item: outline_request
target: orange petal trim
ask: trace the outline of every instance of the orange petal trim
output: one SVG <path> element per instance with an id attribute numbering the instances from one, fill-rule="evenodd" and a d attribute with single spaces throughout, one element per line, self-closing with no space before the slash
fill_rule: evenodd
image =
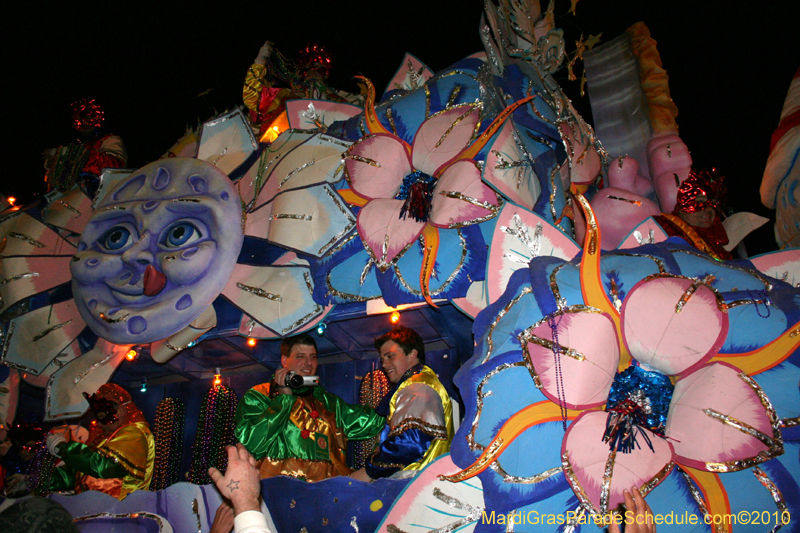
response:
<path id="1" fill-rule="evenodd" d="M 337 191 L 344 201 L 350 204 L 355 206 L 362 207 L 368 203 L 368 200 L 360 196 L 351 189 L 341 189 Z"/>
<path id="2" fill-rule="evenodd" d="M 718 354 L 709 362 L 720 361 L 729 363 L 750 375 L 755 375 L 775 367 L 789 357 L 800 345 L 800 321 L 776 339 L 764 346 L 750 352 L 734 354 Z"/>
<path id="3" fill-rule="evenodd" d="M 492 441 L 485 449 L 480 457 L 470 467 L 449 476 L 440 476 L 440 479 L 455 482 L 459 482 L 477 475 L 487 469 L 519 435 L 534 425 L 546 422 L 562 421 L 560 406 L 548 400 L 532 404 L 516 413 L 506 421 L 497 433 Z M 567 420 L 574 420 L 582 411 L 567 409 Z"/>
<path id="4" fill-rule="evenodd" d="M 731 512 L 727 493 L 720 480 L 719 474 L 703 471 L 685 466 L 681 465 L 681 469 L 685 471 L 697 485 L 705 501 L 708 514 L 712 517 L 717 516 L 729 518 Z M 731 533 L 731 521 L 721 520 L 722 524 L 714 524 L 713 529 L 715 533 Z"/>
<path id="5" fill-rule="evenodd" d="M 367 92 L 365 106 L 365 122 L 367 130 L 370 134 L 381 133 L 391 134 L 378 120 L 375 108 L 375 89 L 373 83 L 368 78 L 361 76 L 356 76 L 357 79 L 362 79 L 367 87 Z"/>
<path id="6" fill-rule="evenodd" d="M 620 351 L 619 372 L 630 366 L 631 357 L 626 348 L 622 336 L 620 314 L 610 300 L 603 287 L 600 271 L 601 241 L 601 232 L 589 203 L 584 196 L 578 193 L 574 195 L 585 216 L 586 222 L 586 232 L 580 266 L 581 289 L 584 303 L 589 306 L 597 308 L 606 313 L 612 318 L 617 334 Z"/>
<path id="7" fill-rule="evenodd" d="M 439 233 L 438 228 L 427 224 L 423 230 L 421 235 L 423 239 L 424 254 L 422 264 L 420 275 L 420 283 L 421 291 L 427 303 L 433 307 L 438 307 L 432 301 L 429 288 L 430 278 L 433 272 L 435 265 L 435 260 L 438 253 L 439 245 Z"/>

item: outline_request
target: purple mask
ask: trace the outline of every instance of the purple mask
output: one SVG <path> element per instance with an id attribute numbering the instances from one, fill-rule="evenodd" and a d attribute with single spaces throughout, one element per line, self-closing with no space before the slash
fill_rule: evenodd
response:
<path id="1" fill-rule="evenodd" d="M 107 340 L 119 344 L 143 344 L 163 339 L 183 329 L 202 313 L 220 293 L 228 281 L 235 265 L 243 240 L 241 203 L 239 195 L 228 177 L 215 167 L 201 160 L 174 158 L 154 162 L 133 173 L 107 194 L 99 204 L 83 232 L 71 265 L 73 295 L 81 316 L 95 333 Z"/>

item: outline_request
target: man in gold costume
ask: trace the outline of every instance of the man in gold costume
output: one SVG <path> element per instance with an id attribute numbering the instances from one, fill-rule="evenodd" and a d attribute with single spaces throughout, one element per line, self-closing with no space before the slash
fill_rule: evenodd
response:
<path id="1" fill-rule="evenodd" d="M 103 384 L 93 396 L 85 394 L 98 423 L 86 444 L 71 440 L 69 432 L 52 434 L 47 436 L 47 447 L 51 454 L 63 460 L 64 466 L 56 469 L 53 474 L 52 490 L 66 490 L 73 489 L 78 493 L 89 490 L 101 491 L 121 500 L 134 490 L 148 490 L 153 475 L 155 451 L 154 440 L 142 413 L 133 403 L 129 393 L 117 384 Z"/>
<path id="2" fill-rule="evenodd" d="M 399 326 L 375 340 L 375 346 L 379 350 L 382 366 L 392 387 L 376 409 L 378 413 L 388 417 L 388 423 L 382 432 L 380 445 L 368 460 L 365 467 L 353 473 L 352 477 L 366 482 L 381 477 L 410 477 L 433 461 L 437 457 L 449 451 L 454 432 L 451 401 L 447 392 L 431 368 L 425 365 L 424 343 L 418 333 L 406 327 Z"/>

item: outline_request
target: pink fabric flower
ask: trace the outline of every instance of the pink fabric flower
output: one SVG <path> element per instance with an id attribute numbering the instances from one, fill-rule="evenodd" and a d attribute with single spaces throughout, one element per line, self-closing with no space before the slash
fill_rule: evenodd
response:
<path id="1" fill-rule="evenodd" d="M 608 412 L 591 410 L 605 403 L 621 358 L 615 327 L 609 316 L 596 310 L 581 308 L 564 312 L 557 326 L 558 342 L 561 348 L 556 365 L 552 345 L 552 332 L 547 322 L 528 330 L 522 339 L 524 350 L 545 396 L 571 410 L 584 410 L 570 425 L 562 442 L 562 465 L 567 479 L 581 502 L 594 512 L 604 514 L 624 501 L 623 490 L 640 485 L 648 493 L 678 464 L 711 472 L 738 471 L 784 453 L 776 413 L 755 381 L 735 367 L 725 362 L 708 363 L 723 344 L 728 332 L 727 310 L 719 297 L 704 281 L 678 276 L 664 275 L 638 282 L 626 297 L 621 310 L 622 337 L 629 354 L 646 369 L 677 377 L 665 429 L 666 439 L 639 425 L 638 446 L 629 453 L 618 451 L 603 440 Z M 558 380 L 559 374 L 570 378 Z"/>
<path id="2" fill-rule="evenodd" d="M 388 133 L 374 133 L 361 139 L 349 149 L 345 158 L 347 174 L 353 192 L 367 201 L 359 213 L 357 224 L 359 234 L 366 248 L 381 271 L 387 270 L 420 235 L 427 226 L 434 228 L 454 228 L 481 222 L 495 216 L 500 202 L 496 194 L 481 181 L 481 171 L 474 159 L 460 158 L 473 140 L 480 125 L 481 107 L 478 103 L 451 107 L 428 118 L 420 127 L 411 146 L 398 137 Z"/>

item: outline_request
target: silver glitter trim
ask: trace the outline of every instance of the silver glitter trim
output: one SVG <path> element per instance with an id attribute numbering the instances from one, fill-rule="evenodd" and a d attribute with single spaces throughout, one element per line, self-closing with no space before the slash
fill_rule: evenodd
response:
<path id="1" fill-rule="evenodd" d="M 378 295 L 372 298 L 367 298 L 342 292 L 334 288 L 331 283 L 331 273 L 328 273 L 326 277 L 326 288 L 328 294 L 339 298 L 353 302 L 363 302 L 367 301 L 371 299 L 376 299 L 381 297 L 381 295 Z"/>
<path id="2" fill-rule="evenodd" d="M 81 373 L 73 379 L 73 383 L 77 384 L 85 377 L 90 373 L 100 366 L 108 362 L 114 354 L 113 350 L 106 358 L 98 362 L 86 369 Z"/>
<path id="3" fill-rule="evenodd" d="M 395 437 L 405 432 L 410 429 L 416 429 L 431 436 L 435 439 L 442 440 L 446 440 L 448 436 L 447 433 L 447 429 L 445 426 L 430 424 L 419 418 L 406 418 L 399 424 L 391 428 L 388 437 Z"/>
<path id="4" fill-rule="evenodd" d="M 579 524 L 584 523 L 584 516 L 586 511 L 582 506 L 578 506 L 573 512 L 574 514 L 567 520 L 562 533 L 574 533 Z"/>
<path id="5" fill-rule="evenodd" d="M 327 143 L 336 145 L 344 148 L 348 148 L 353 145 L 353 142 L 344 141 L 340 139 L 327 135 L 323 134 L 319 134 L 318 139 Z"/>
<path id="6" fill-rule="evenodd" d="M 504 483 L 525 484 L 534 484 L 542 481 L 562 472 L 561 467 L 556 467 L 530 477 L 519 477 L 508 474 L 501 466 L 499 462 L 499 457 L 489 467 L 503 477 Z"/>
<path id="7" fill-rule="evenodd" d="M 101 518 L 119 519 L 124 518 L 145 518 L 153 520 L 158 526 L 159 532 L 163 532 L 163 524 L 162 517 L 156 514 L 142 511 L 138 511 L 134 513 L 101 513 L 79 517 L 73 519 L 74 522 L 81 522 Z M 201 533 L 199 529 L 197 533 Z"/>
<path id="8" fill-rule="evenodd" d="M 451 92 L 446 105 L 446 108 L 451 108 L 458 97 L 460 93 L 462 87 L 460 85 L 456 85 Z"/>
<path id="9" fill-rule="evenodd" d="M 428 530 L 432 533 L 450 533 L 459 529 L 470 523 L 475 522 L 481 518 L 484 509 L 475 507 L 445 493 L 436 486 L 432 492 L 433 496 L 447 505 L 451 508 L 467 512 L 467 515 L 455 521 L 440 528 Z M 390 533 L 407 533 L 394 524 L 387 524 L 387 531 Z"/>
<path id="10" fill-rule="evenodd" d="M 202 527 L 201 520 L 199 512 L 198 500 L 196 498 L 192 500 L 192 504 L 191 505 L 193 514 L 196 516 L 198 531 L 198 533 L 202 533 Z"/>
<path id="11" fill-rule="evenodd" d="M 564 452 L 561 457 L 562 463 L 562 469 L 568 482 L 572 488 L 582 507 L 591 514 L 600 514 L 597 508 L 591 503 L 573 470 L 569 461 L 569 456 L 567 452 Z"/>
<path id="12" fill-rule="evenodd" d="M 15 232 L 11 232 L 7 235 L 10 237 L 21 240 L 38 248 L 45 248 L 46 246 L 45 244 L 26 235 L 21 233 Z"/>
<path id="13" fill-rule="evenodd" d="M 727 313 L 728 307 L 724 299 L 719 291 L 710 285 L 715 279 L 714 275 L 709 275 L 701 279 L 662 272 L 650 275 L 645 277 L 643 281 L 648 281 L 661 278 L 668 278 L 688 280 L 693 282 L 691 286 L 686 290 L 676 305 L 676 312 L 678 314 L 701 284 L 710 290 L 715 297 L 718 309 L 723 313 Z"/>
<path id="14" fill-rule="evenodd" d="M 457 231 L 461 244 L 461 255 L 457 266 L 440 287 L 433 291 L 428 292 L 430 296 L 436 296 L 441 294 L 447 290 L 454 279 L 461 271 L 466 259 L 467 253 L 467 248 L 466 241 L 459 228 Z M 423 296 L 422 292 L 414 289 L 406 282 L 399 268 L 395 262 L 392 266 L 398 280 L 408 292 L 417 296 Z"/>
<path id="15" fill-rule="evenodd" d="M 392 108 L 387 106 L 385 113 L 387 119 L 392 129 L 392 131 L 394 135 L 399 137 L 396 127 L 395 121 L 394 120 Z"/>
<path id="16" fill-rule="evenodd" d="M 781 513 L 781 522 L 773 527 L 770 531 L 770 533 L 774 533 L 781 529 L 783 525 L 788 525 L 790 520 L 790 514 L 785 500 L 780 490 L 777 486 L 760 467 L 756 466 L 752 468 L 752 472 L 759 481 L 770 493 L 776 504 L 776 506 Z"/>
<path id="17" fill-rule="evenodd" d="M 652 478 L 648 482 L 644 483 L 640 486 L 640 492 L 643 497 L 645 496 L 663 481 L 663 479 L 669 475 L 676 465 L 674 462 L 670 461 Z"/>
<path id="18" fill-rule="evenodd" d="M 562 227 L 558 221 L 560 219 L 559 215 L 556 210 L 555 204 L 556 196 L 556 188 L 555 175 L 559 172 L 560 166 L 554 165 L 550 173 L 550 180 L 551 190 L 549 198 L 549 202 L 551 214 L 555 225 L 560 229 L 566 233 L 566 230 Z"/>
<path id="19" fill-rule="evenodd" d="M 302 214 L 288 214 L 280 213 L 278 214 L 270 215 L 269 218 L 270 221 L 274 220 L 285 219 L 297 220 L 310 221 L 312 220 L 312 215 Z"/>
<path id="20" fill-rule="evenodd" d="M 107 317 L 104 313 L 100 313 L 98 317 L 107 323 L 112 324 L 113 324 L 121 322 L 126 321 L 130 314 L 127 314 L 118 318 L 114 319 Z"/>
<path id="21" fill-rule="evenodd" d="M 614 253 L 613 256 L 638 257 L 646 258 L 653 261 L 656 265 L 658 267 L 659 273 L 663 274 L 666 273 L 666 268 L 664 262 L 661 258 L 649 254 L 631 253 Z"/>
<path id="22" fill-rule="evenodd" d="M 350 235 L 336 246 L 330 250 L 328 252 L 332 255 L 342 250 L 344 246 L 354 239 L 357 235 L 357 233 L 353 233 Z"/>
<path id="23" fill-rule="evenodd" d="M 610 487 L 612 479 L 613 471 L 615 465 L 617 450 L 616 446 L 610 446 L 604 470 L 603 478 L 600 495 L 600 510 L 602 514 L 607 514 L 609 501 Z"/>
<path id="24" fill-rule="evenodd" d="M 326 186 L 324 190 L 334 205 L 348 221 L 344 228 L 335 235 L 325 244 L 319 249 L 318 254 L 321 256 L 325 255 L 330 248 L 343 237 L 354 229 L 356 225 L 356 219 L 338 195 L 330 187 Z"/>
<path id="25" fill-rule="evenodd" d="M 768 291 L 772 290 L 773 287 L 764 274 L 754 269 L 749 269 L 723 262 L 715 262 L 715 267 L 739 271 L 751 275 L 756 278 L 762 283 L 764 284 L 764 289 Z M 679 253 L 689 255 L 708 260 L 708 256 L 701 253 L 689 250 L 674 250 L 672 254 Z"/>
<path id="26" fill-rule="evenodd" d="M 467 435 L 466 439 L 471 450 L 483 450 L 485 447 L 475 441 L 475 434 L 479 420 L 481 416 L 484 400 L 483 399 L 492 395 L 492 391 L 482 392 L 490 378 L 500 372 L 509 368 L 524 366 L 524 362 L 517 362 L 515 363 L 505 363 L 498 366 L 485 375 L 477 387 L 477 400 L 476 413 L 471 426 L 470 431 Z"/>
<path id="27" fill-rule="evenodd" d="M 272 294 L 258 287 L 246 285 L 240 282 L 237 282 L 236 287 L 242 290 L 250 293 L 256 296 L 278 302 L 282 301 L 281 295 Z"/>
<path id="28" fill-rule="evenodd" d="M 493 348 L 493 332 L 497 325 L 502 319 L 511 309 L 515 305 L 526 295 L 532 293 L 533 291 L 532 287 L 528 286 L 523 288 L 518 295 L 514 298 L 501 310 L 497 314 L 495 318 L 488 328 L 489 332 L 487 336 L 487 349 L 486 354 L 480 364 L 487 362 L 491 355 Z"/>
<path id="29" fill-rule="evenodd" d="M 543 224 L 540 222 L 536 224 L 533 238 L 531 238 L 529 231 L 529 227 L 523 223 L 517 212 L 513 214 L 512 221 L 514 227 L 501 226 L 500 231 L 517 238 L 527 249 L 529 253 L 527 260 L 522 254 L 518 257 L 506 252 L 503 257 L 517 263 L 529 264 L 529 260 L 539 256 L 541 246 L 543 230 Z"/>
<path id="30" fill-rule="evenodd" d="M 177 198 L 170 200 L 175 203 L 181 202 L 192 203 L 201 203 L 201 200 L 196 198 Z"/>
<path id="31" fill-rule="evenodd" d="M 759 385 L 749 376 L 746 373 L 742 372 L 737 375 L 743 381 L 751 388 L 758 397 L 765 410 L 773 431 L 772 440 L 773 446 L 767 445 L 769 449 L 759 452 L 756 456 L 739 460 L 719 463 L 705 463 L 706 470 L 717 473 L 737 471 L 746 469 L 783 454 L 784 448 L 780 421 L 769 399 Z"/>
<path id="32" fill-rule="evenodd" d="M 7 333 L 3 334 L 2 326 L 0 329 L 0 340 L 2 340 L 2 344 L 0 354 L 0 363 L 4 363 L 7 355 L 7 351 L 9 347 L 10 340 L 13 335 L 15 327 L 16 327 L 15 322 L 9 322 Z"/>
<path id="33" fill-rule="evenodd" d="M 463 201 L 484 209 L 489 210 L 489 214 L 478 218 L 462 222 L 448 224 L 447 228 L 452 229 L 481 223 L 494 218 L 498 214 L 504 203 L 502 199 L 497 196 L 498 205 L 496 206 L 487 202 L 483 202 L 471 197 L 469 197 L 458 191 L 440 191 L 439 194 L 446 197 Z"/>
<path id="34" fill-rule="evenodd" d="M 443 113 L 448 112 L 454 109 L 459 109 L 463 107 L 468 107 L 468 110 L 453 121 L 447 130 L 442 135 L 433 148 L 438 148 L 444 142 L 446 138 L 454 129 L 459 123 L 476 111 L 480 111 L 482 108 L 482 104 L 478 103 L 473 104 L 462 104 L 447 108 L 433 115 L 431 118 L 435 117 Z M 480 117 L 471 135 L 471 139 L 475 137 L 480 125 Z"/>
<path id="35" fill-rule="evenodd" d="M 345 156 L 345 159 L 350 159 L 354 161 L 360 162 L 377 168 L 381 168 L 380 162 L 360 156 L 354 155 L 348 152 Z M 352 145 L 355 146 L 357 145 Z"/>
<path id="36" fill-rule="evenodd" d="M 74 218 L 79 218 L 82 214 L 79 210 L 74 207 L 63 200 L 59 200 L 58 202 L 64 207 L 69 210 L 73 212 L 77 216 Z"/>
<path id="37" fill-rule="evenodd" d="M 36 335 L 32 338 L 32 342 L 36 342 L 46 336 L 52 332 L 62 328 L 72 323 L 72 319 L 70 319 L 65 322 L 58 324 L 54 325 L 47 329 Z"/>
<path id="38" fill-rule="evenodd" d="M 384 237 L 384 241 L 382 247 L 382 259 L 380 260 L 376 257 L 372 250 L 372 248 L 362 241 L 365 249 L 381 272 L 384 272 L 396 264 L 403 255 L 411 248 L 415 241 L 413 240 L 406 245 L 389 263 L 385 261 L 388 251 L 388 233 Z"/>
<path id="39" fill-rule="evenodd" d="M 543 347 L 550 351 L 554 349 L 554 341 L 542 338 L 532 334 L 534 330 L 543 324 L 547 322 L 547 318 L 542 318 L 534 324 L 526 329 L 518 335 L 518 340 L 521 346 L 525 364 L 538 388 L 542 388 L 538 375 L 534 367 L 528 347 L 528 343 L 533 343 Z M 593 307 L 582 305 L 573 305 L 575 306 L 566 307 L 559 309 L 554 315 L 561 316 L 566 313 L 591 313 L 602 314 L 602 311 Z M 568 356 L 578 361 L 584 361 L 585 357 L 582 353 L 578 351 L 563 345 L 559 345 L 561 354 Z"/>
<path id="40" fill-rule="evenodd" d="M 755 438 L 768 447 L 772 447 L 774 444 L 771 438 L 744 422 L 732 416 L 726 415 L 712 409 L 704 409 L 703 411 L 706 415 L 723 423 Z"/>
<path id="41" fill-rule="evenodd" d="M 41 276 L 38 272 L 27 272 L 29 273 L 24 273 L 13 276 L 0 280 L 0 287 L 1 287 L 9 283 L 23 279 Z"/>
<path id="42" fill-rule="evenodd" d="M 188 344 L 182 347 L 180 347 L 173 345 L 167 341 L 165 341 L 164 345 L 169 349 L 178 352 L 182 351 L 188 348 L 192 341 Z"/>
<path id="43" fill-rule="evenodd" d="M 311 312 L 297 320 L 281 331 L 281 335 L 285 335 L 294 330 L 306 324 L 323 312 L 324 308 L 318 304 L 315 303 Z M 313 284 L 309 272 L 305 271 L 304 270 L 303 275 L 309 295 L 313 295 Z"/>
<path id="44" fill-rule="evenodd" d="M 317 112 L 313 103 L 309 103 L 307 108 L 305 111 L 301 112 L 301 116 L 311 122 L 319 128 L 326 129 L 325 124 L 321 120 L 321 115 Z"/>
<path id="45" fill-rule="evenodd" d="M 704 517 L 704 521 L 709 524 L 713 523 L 704 499 L 702 495 L 695 485 L 692 479 L 684 470 L 677 466 L 677 471 L 681 474 L 692 497 Z M 722 524 L 718 524 L 713 527 L 714 532 L 722 532 Z"/>
<path id="46" fill-rule="evenodd" d="M 362 287 L 370 270 L 373 265 L 372 259 L 368 260 L 363 270 L 359 280 L 359 285 Z"/>
<path id="47" fill-rule="evenodd" d="M 654 229 L 650 229 L 648 235 L 647 239 L 644 238 L 639 230 L 635 230 L 633 233 L 634 237 L 637 241 L 639 245 L 651 244 L 655 243 L 655 238 Z"/>
<path id="48" fill-rule="evenodd" d="M 296 175 L 300 172 L 311 166 L 313 166 L 316 162 L 315 158 L 311 160 L 296 168 L 291 171 L 279 182 L 278 187 L 278 191 L 284 186 L 287 181 Z"/>

